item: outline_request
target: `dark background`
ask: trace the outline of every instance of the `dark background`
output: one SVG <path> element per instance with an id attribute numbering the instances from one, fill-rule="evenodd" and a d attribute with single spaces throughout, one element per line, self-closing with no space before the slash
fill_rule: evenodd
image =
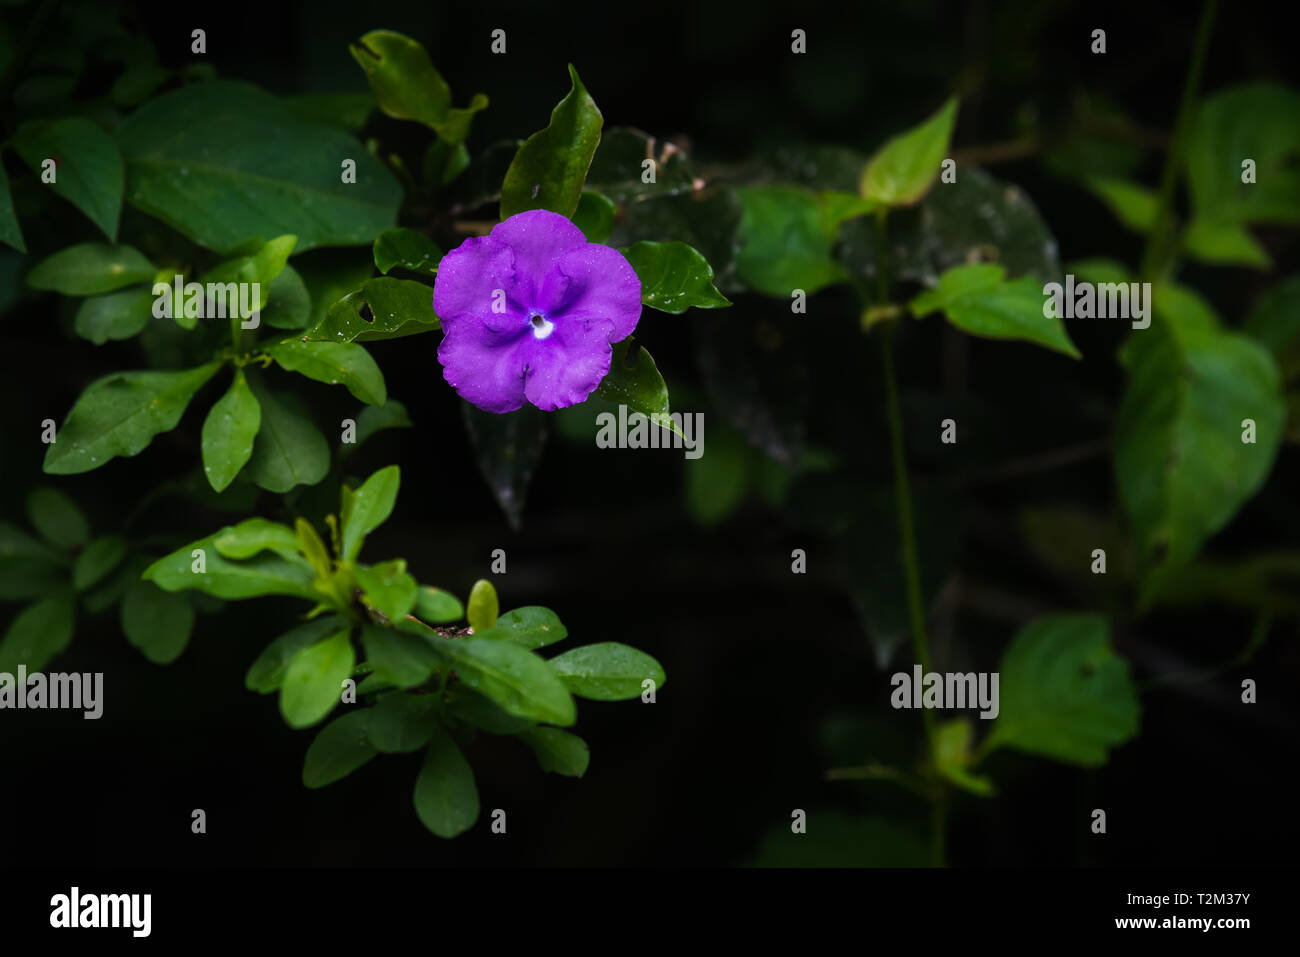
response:
<path id="1" fill-rule="evenodd" d="M 891 815 L 924 834 L 923 807 L 889 786 L 824 782 L 825 769 L 883 752 L 915 753 L 920 716 L 888 710 L 888 672 L 877 670 L 851 607 L 811 543 L 754 502 L 718 529 L 700 530 L 682 510 L 681 452 L 618 451 L 554 442 L 542 460 L 520 533 L 510 531 L 475 469 L 454 396 L 441 380 L 431 338 L 373 345 L 392 394 L 408 406 L 418 427 L 376 437 L 350 466 L 354 473 L 400 461 L 404 488 L 394 519 L 367 544 L 369 556 L 404 555 L 419 579 L 465 593 L 502 546 L 510 571 L 496 580 L 504 608 L 543 603 L 562 615 L 574 643 L 619 640 L 654 653 L 670 677 L 656 704 L 580 702 L 578 728 L 593 750 L 584 781 L 541 774 L 522 745 L 484 737 L 471 753 L 485 814 L 473 833 L 447 843 L 421 828 L 409 798 L 420 756 L 380 756 L 355 775 L 318 793 L 301 787 L 301 760 L 313 733 L 289 731 L 270 698 L 244 691 L 243 672 L 267 641 L 293 624 L 295 609 L 270 599 L 238 603 L 200 620 L 186 655 L 164 671 L 148 664 L 122 639 L 114 613 L 83 621 L 57 670 L 105 671 L 106 716 L 96 723 L 63 713 L 6 713 L 0 723 L 0 809 L 6 862 L 129 864 L 733 864 L 751 858 L 766 830 L 787 825 L 792 807 Z M 190 30 L 207 30 L 208 58 L 223 76 L 251 79 L 278 93 L 365 90 L 346 44 L 370 29 L 393 28 L 423 41 L 462 106 L 478 90 L 493 101 L 475 120 L 470 150 L 539 129 L 568 86 L 563 64 L 574 62 L 606 121 L 688 139 L 698 159 L 735 160 L 776 144 L 823 141 L 869 150 L 962 91 L 956 148 L 1013 140 L 1025 115 L 1063 124 L 1081 90 L 1107 97 L 1147 130 L 1170 131 L 1200 5 L 1063 3 L 661 4 L 366 4 L 313 2 L 138 6 L 139 21 L 168 67 L 189 63 Z M 1279 621 L 1253 665 L 1195 685 L 1143 695 L 1142 735 L 1095 772 L 1004 753 L 988 764 L 1002 796 L 958 801 L 949 838 L 952 864 L 1280 864 L 1294 861 L 1294 795 L 1281 784 L 1296 754 L 1296 621 Z M 54 297 L 28 297 L 3 322 L 0 514 L 21 524 L 24 492 L 41 481 L 37 422 L 62 415 L 91 378 L 139 363 L 130 342 L 94 348 L 59 332 Z M 1105 434 L 1107 420 L 1079 412 L 1072 375 L 1115 400 L 1122 380 L 1098 332 L 1070 327 L 1088 359 L 1079 367 L 1022 345 L 974 343 L 968 389 L 1004 419 L 990 430 L 1014 457 Z M 1109 462 L 1100 459 L 983 488 L 966 511 L 962 569 L 996 567 L 1042 610 L 1075 608 L 999 524 L 1022 502 L 1114 501 Z M 813 432 L 862 428 L 861 458 L 876 470 L 887 467 L 875 351 L 854 332 L 850 301 L 831 291 L 808 319 L 817 390 L 843 394 L 843 415 Z M 192 413 L 141 455 L 86 475 L 52 481 L 86 507 L 96 531 L 109 531 L 156 481 L 181 474 L 198 458 L 198 418 Z M 1134 262 L 1141 247 L 1095 200 L 1025 159 L 992 169 L 1033 196 L 1060 243 L 1063 261 L 1102 254 Z M 1116 636 L 1143 681 L 1153 669 L 1191 670 L 1229 660 L 1245 642 L 1250 621 L 1234 613 L 1162 615 Z M 1293 37 L 1275 21 L 1275 5 L 1232 3 L 1220 11 L 1204 89 L 1252 79 L 1297 80 Z M 1220 539 L 1229 551 L 1297 541 L 1296 451 L 1284 447 L 1272 482 Z M 1228 269 L 1187 271 L 1233 324 L 1260 290 L 1296 266 L 1290 237 L 1264 232 L 1279 267 L 1271 277 Z M 698 383 L 686 317 L 646 314 L 639 333 L 673 386 Z M 942 332 L 931 322 L 903 341 L 902 381 L 920 390 L 941 385 Z M 958 620 L 975 658 L 989 669 L 1019 623 L 1017 610 Z M 229 519 L 170 498 L 150 511 L 143 525 L 208 531 Z M 357 411 L 323 387 L 311 393 L 325 422 Z M 1245 675 L 1260 680 L 1260 704 L 1243 709 L 1236 690 Z M 508 810 L 509 836 L 490 835 L 485 820 L 495 807 Z M 741 296 L 734 309 L 757 316 L 785 306 Z M 809 574 L 789 574 L 790 548 L 809 549 Z M 1088 834 L 1090 808 L 1107 808 L 1109 834 Z M 808 55 L 789 54 L 792 28 L 808 30 Z M 1088 53 L 1092 28 L 1107 29 L 1108 53 Z M 507 30 L 508 55 L 489 53 L 490 32 Z M 190 834 L 191 809 L 207 811 L 208 834 Z M 865 736 L 867 751 L 836 752 L 844 737 Z M 1158 156 L 1140 171 L 1154 185 Z"/>

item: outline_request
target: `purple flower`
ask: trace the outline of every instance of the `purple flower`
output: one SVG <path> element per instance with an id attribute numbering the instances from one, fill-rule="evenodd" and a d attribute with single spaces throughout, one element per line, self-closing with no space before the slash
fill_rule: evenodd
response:
<path id="1" fill-rule="evenodd" d="M 534 210 L 518 214 L 495 226 L 488 236 L 469 239 L 441 259 L 432 302 L 445 334 L 437 352 L 447 382 L 466 400 L 487 412 L 504 413 L 520 408 L 526 400 L 542 410 L 554 410 L 583 402 L 597 387 L 611 367 L 612 345 L 634 331 L 641 312 L 641 284 L 633 268 L 619 252 L 607 246 L 587 242 L 582 232 L 566 218 L 550 211 Z"/>

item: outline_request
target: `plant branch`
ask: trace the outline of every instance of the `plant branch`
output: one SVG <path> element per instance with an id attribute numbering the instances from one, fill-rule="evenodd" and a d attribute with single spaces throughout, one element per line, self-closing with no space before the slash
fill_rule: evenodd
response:
<path id="1" fill-rule="evenodd" d="M 958 474 L 952 478 L 950 484 L 961 485 L 1000 480 L 1071 465 L 1104 454 L 1110 446 L 1110 439 L 1102 438 L 1035 455 L 1017 459 L 999 465 Z"/>

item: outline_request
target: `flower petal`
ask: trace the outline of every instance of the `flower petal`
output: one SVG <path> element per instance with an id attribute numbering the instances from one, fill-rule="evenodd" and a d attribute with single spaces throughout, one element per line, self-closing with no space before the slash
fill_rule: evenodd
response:
<path id="1" fill-rule="evenodd" d="M 540 409 L 550 411 L 582 403 L 597 387 L 610 370 L 612 350 L 607 337 L 608 325 L 600 322 L 589 323 L 561 316 L 556 322 L 554 332 L 544 340 L 532 339 L 529 349 L 529 369 L 524 387 L 527 400 Z"/>
<path id="2" fill-rule="evenodd" d="M 539 290 L 539 304 L 550 318 L 576 319 L 606 327 L 606 341 L 618 342 L 630 335 L 637 325 L 642 310 L 640 281 L 631 265 L 623 255 L 613 248 L 596 244 L 588 244 L 562 253 Z"/>
<path id="3" fill-rule="evenodd" d="M 530 210 L 513 216 L 493 227 L 489 237 L 508 246 L 514 252 L 516 268 L 521 282 L 538 283 L 550 272 L 557 259 L 567 250 L 585 246 L 588 242 L 580 229 L 564 216 L 547 210 Z M 530 301 L 525 306 L 536 305 Z"/>
<path id="4" fill-rule="evenodd" d="M 515 336 L 495 333 L 472 321 L 460 323 L 446 333 L 438 349 L 438 358 L 443 367 L 444 378 L 462 398 L 481 409 L 500 414 L 520 408 L 525 402 L 525 382 L 531 358 L 530 345 L 535 339 L 524 331 Z"/>
<path id="5" fill-rule="evenodd" d="M 433 308 L 448 331 L 463 319 L 479 320 L 493 330 L 516 329 L 527 317 L 528 303 L 522 300 L 531 298 L 532 282 L 521 290 L 515 256 L 510 246 L 490 235 L 467 239 L 461 246 L 445 255 L 440 262 L 434 288 Z M 496 290 L 504 292 L 505 313 L 493 312 L 494 301 L 501 301 Z"/>

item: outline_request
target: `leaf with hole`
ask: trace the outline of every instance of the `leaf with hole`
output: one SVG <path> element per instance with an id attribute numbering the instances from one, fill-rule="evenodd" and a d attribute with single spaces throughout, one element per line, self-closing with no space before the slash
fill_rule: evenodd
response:
<path id="1" fill-rule="evenodd" d="M 420 282 L 390 277 L 379 277 L 366 282 L 362 289 L 344 296 L 331 305 L 320 322 L 304 334 L 303 339 L 339 343 L 363 342 L 399 338 L 440 329 L 440 323 L 432 307 L 432 288 Z"/>
<path id="2" fill-rule="evenodd" d="M 1004 654 L 1000 667 L 999 713 L 983 751 L 1004 746 L 1084 766 L 1096 766 L 1106 763 L 1110 751 L 1138 734 L 1140 707 L 1128 664 L 1111 649 L 1107 619 L 1098 615 L 1058 615 L 1034 621 L 1019 632 Z"/>

